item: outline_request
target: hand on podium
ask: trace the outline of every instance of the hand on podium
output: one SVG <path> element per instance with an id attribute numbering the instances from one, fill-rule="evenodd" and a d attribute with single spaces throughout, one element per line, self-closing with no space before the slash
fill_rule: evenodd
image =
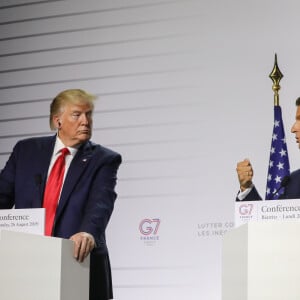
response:
<path id="1" fill-rule="evenodd" d="M 70 238 L 74 243 L 74 256 L 79 262 L 83 262 L 86 257 L 88 256 L 95 246 L 95 242 L 94 238 L 91 234 L 84 232 L 79 232 L 70 237 Z"/>

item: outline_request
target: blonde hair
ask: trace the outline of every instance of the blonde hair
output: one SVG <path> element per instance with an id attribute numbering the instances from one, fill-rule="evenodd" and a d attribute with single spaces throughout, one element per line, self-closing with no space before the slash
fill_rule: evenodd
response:
<path id="1" fill-rule="evenodd" d="M 50 126 L 51 130 L 56 130 L 56 126 L 53 122 L 53 116 L 60 114 L 62 112 L 65 105 L 70 103 L 71 104 L 89 104 L 92 110 L 94 109 L 94 101 L 96 98 L 96 96 L 88 93 L 86 91 L 79 89 L 69 89 L 59 93 L 53 100 L 50 106 L 50 114 L 49 118 Z"/>

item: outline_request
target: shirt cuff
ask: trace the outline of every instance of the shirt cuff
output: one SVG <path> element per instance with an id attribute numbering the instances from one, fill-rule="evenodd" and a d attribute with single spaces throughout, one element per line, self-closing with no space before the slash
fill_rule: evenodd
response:
<path id="1" fill-rule="evenodd" d="M 243 201 L 248 195 L 252 190 L 254 186 L 253 183 L 251 186 L 243 191 L 240 190 L 237 196 L 238 200 Z"/>

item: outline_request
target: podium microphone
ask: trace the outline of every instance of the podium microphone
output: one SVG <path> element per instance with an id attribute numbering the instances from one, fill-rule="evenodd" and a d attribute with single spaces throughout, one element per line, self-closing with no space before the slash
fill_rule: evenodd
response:
<path id="1" fill-rule="evenodd" d="M 34 180 L 36 187 L 37 197 L 33 197 L 32 199 L 32 203 L 31 204 L 32 208 L 36 207 L 40 207 L 40 206 L 42 202 L 42 183 L 43 181 L 42 174 L 35 174 L 34 176 Z"/>
<path id="2" fill-rule="evenodd" d="M 36 174 L 34 177 L 35 182 L 38 187 L 41 185 L 42 181 L 42 175 L 40 174 Z"/>
<path id="3" fill-rule="evenodd" d="M 281 189 L 286 187 L 288 184 L 290 180 L 290 175 L 286 175 L 282 180 L 280 184 L 279 188 L 272 193 L 270 201 L 271 200 L 273 200 L 273 198 Z"/>

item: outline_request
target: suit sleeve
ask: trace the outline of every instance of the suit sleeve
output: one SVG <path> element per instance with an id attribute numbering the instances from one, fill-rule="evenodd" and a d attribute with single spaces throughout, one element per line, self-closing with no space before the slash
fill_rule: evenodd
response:
<path id="1" fill-rule="evenodd" d="M 85 211 L 81 225 L 80 231 L 87 232 L 93 235 L 95 239 L 97 246 L 102 246 L 100 245 L 106 243 L 104 239 L 104 233 L 113 211 L 115 199 L 116 199 L 117 195 L 115 191 L 115 187 L 117 182 L 117 173 L 119 166 L 121 163 L 121 157 L 118 153 L 112 157 L 113 158 L 108 159 L 99 169 L 95 175 L 89 193 L 87 206 Z"/>
<path id="2" fill-rule="evenodd" d="M 14 203 L 14 197 L 15 175 L 15 164 L 16 166 L 15 159 L 15 147 L 13 152 L 10 156 L 3 170 L 1 170 L 0 177 L 0 209 L 9 209 L 13 207 Z"/>
<path id="3" fill-rule="evenodd" d="M 245 198 L 246 199 L 240 200 L 237 198 L 239 197 L 236 197 L 236 201 L 252 201 L 262 200 L 262 199 L 257 190 L 254 185 L 252 189 L 250 192 Z"/>

